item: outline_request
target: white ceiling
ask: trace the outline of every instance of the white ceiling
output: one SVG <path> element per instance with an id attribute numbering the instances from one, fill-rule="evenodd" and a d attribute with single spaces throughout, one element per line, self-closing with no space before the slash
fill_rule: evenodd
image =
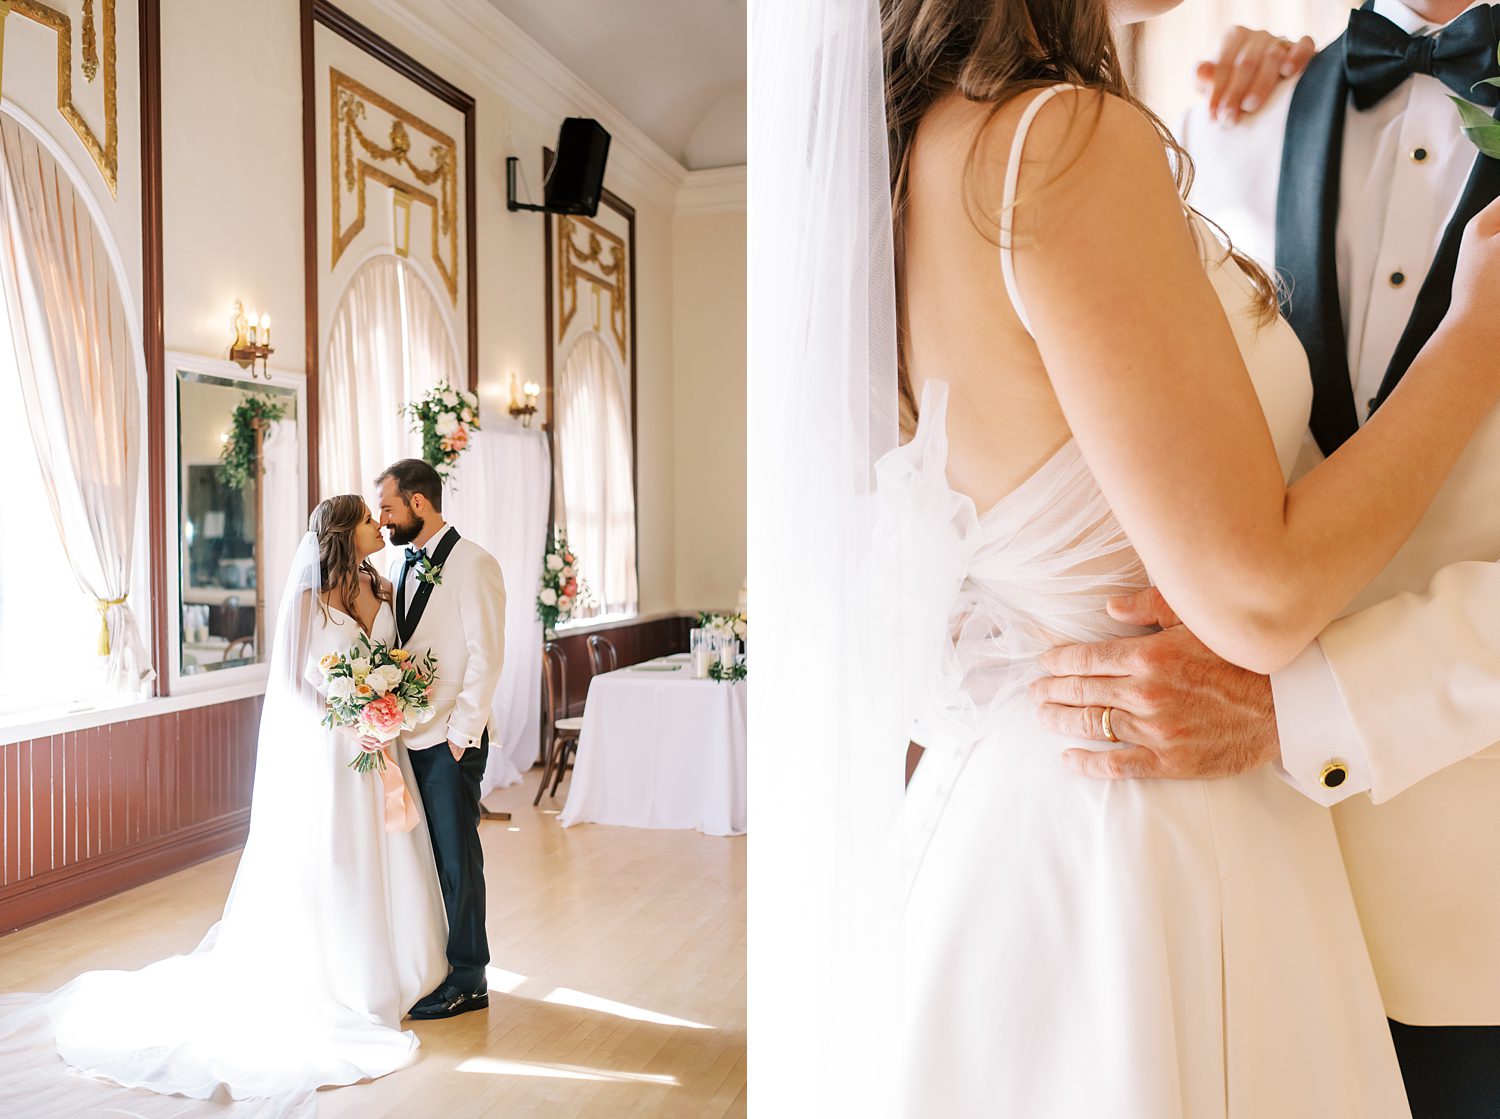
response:
<path id="1" fill-rule="evenodd" d="M 746 0 L 490 0 L 493 6 L 591 87 L 690 171 L 746 163 Z"/>

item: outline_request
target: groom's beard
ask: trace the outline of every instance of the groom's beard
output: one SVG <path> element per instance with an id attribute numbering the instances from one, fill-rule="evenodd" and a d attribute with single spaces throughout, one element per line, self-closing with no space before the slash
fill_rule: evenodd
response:
<path id="1" fill-rule="evenodd" d="M 392 545 L 403 547 L 411 543 L 422 531 L 423 524 L 420 520 L 415 519 L 402 525 L 392 522 L 388 525 L 390 541 Z"/>

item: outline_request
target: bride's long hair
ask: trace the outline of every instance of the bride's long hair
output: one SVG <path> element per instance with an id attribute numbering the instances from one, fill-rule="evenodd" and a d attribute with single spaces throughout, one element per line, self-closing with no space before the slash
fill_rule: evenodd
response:
<path id="1" fill-rule="evenodd" d="M 344 494 L 325 499 L 314 510 L 309 521 L 309 529 L 317 538 L 322 592 L 331 592 L 351 616 L 359 594 L 360 575 L 367 575 L 378 599 L 385 604 L 391 601 L 371 561 L 358 557 L 354 532 L 367 518 L 367 506 L 360 495 Z M 320 596 L 319 607 L 325 623 L 329 617 L 327 605 Z"/>
<path id="2" fill-rule="evenodd" d="M 1193 177 L 1192 160 L 1164 123 L 1134 94 L 1118 53 L 1106 0 L 881 0 L 898 316 L 898 374 L 902 427 L 908 435 L 915 426 L 916 405 L 905 354 L 905 209 L 909 161 L 918 126 L 932 104 L 951 92 L 990 106 L 989 121 L 1009 102 L 1030 90 L 1066 83 L 1106 92 L 1129 103 L 1152 123 L 1166 148 L 1185 208 Z M 1276 313 L 1276 287 L 1262 267 L 1230 246 L 1229 251 L 1256 289 L 1256 307 L 1268 322 Z M 977 129 L 965 165 L 964 201 L 977 230 L 989 237 L 988 225 L 998 225 L 995 214 L 981 217 L 976 208 L 975 158 L 983 129 Z"/>

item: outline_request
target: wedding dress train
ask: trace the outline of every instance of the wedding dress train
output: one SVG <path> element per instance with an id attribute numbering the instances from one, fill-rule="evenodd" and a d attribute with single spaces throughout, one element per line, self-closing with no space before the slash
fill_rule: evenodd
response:
<path id="1" fill-rule="evenodd" d="M 1025 686 L 1041 674 L 1034 659 L 1049 647 L 1143 633 L 1109 618 L 1106 598 L 1151 582 L 1073 440 L 984 515 L 946 483 L 946 385 L 930 380 L 923 390 L 916 438 L 881 461 L 878 481 L 891 543 L 907 559 L 905 601 L 932 603 L 912 647 L 920 714 L 913 738 L 927 748 L 908 790 L 904 1045 L 908 1116 L 1152 1119 L 1394 1119 L 1408 1114 L 1398 1067 L 1328 812 L 1283 784 L 1269 767 L 1233 779 L 1105 781 L 1074 775 L 1058 759 L 1063 748 L 1107 745 L 1059 738 L 1039 728 Z M 1286 323 L 1257 324 L 1249 282 L 1200 219 L 1194 219 L 1208 272 L 1228 315 L 1267 417 L 1283 469 L 1289 474 L 1305 431 L 1311 392 L 1305 357 Z M 1028 123 L 1053 89 L 1027 107 L 1010 160 L 1015 167 Z M 1007 253 L 1004 271 L 1016 310 L 1022 311 Z"/>
<path id="2" fill-rule="evenodd" d="M 418 823 L 410 831 L 387 831 L 381 778 L 346 768 L 357 747 L 349 733 L 323 729 L 318 660 L 328 652 L 346 653 L 362 632 L 355 621 L 338 611 L 317 609 L 317 543 L 310 533 L 302 542 L 283 603 L 261 722 L 250 831 L 223 916 L 193 953 L 160 960 L 138 971 L 89 971 L 52 994 L 0 997 L 0 1114 L 34 1117 L 121 1114 L 140 1116 L 311 1114 L 315 1089 L 385 1075 L 406 1063 L 419 1043 L 399 1025 L 406 1010 L 446 976 L 446 922 L 427 829 L 404 749 L 390 749 L 411 793 Z M 383 604 L 369 636 L 393 645 L 395 627 L 391 608 Z"/>

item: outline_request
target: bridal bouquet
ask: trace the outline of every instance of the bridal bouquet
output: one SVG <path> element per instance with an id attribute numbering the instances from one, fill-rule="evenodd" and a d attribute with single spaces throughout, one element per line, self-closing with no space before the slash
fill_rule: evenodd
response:
<path id="1" fill-rule="evenodd" d="M 576 557 L 568 547 L 565 533 L 559 532 L 544 559 L 544 566 L 537 601 L 537 615 L 543 622 L 547 638 L 555 637 L 555 626 L 571 618 L 579 596 L 579 584 L 576 571 Z"/>
<path id="2" fill-rule="evenodd" d="M 470 431 L 479 430 L 477 419 L 477 397 L 468 391 L 458 390 L 445 382 L 432 388 L 416 402 L 405 405 L 403 410 L 412 420 L 412 430 L 421 433 L 423 445 L 422 456 L 445 480 L 453 473 L 459 454 L 468 447 Z"/>
<path id="3" fill-rule="evenodd" d="M 328 653 L 319 663 L 327 685 L 326 713 L 321 724 L 330 729 L 345 727 L 388 744 L 404 730 L 410 730 L 430 720 L 434 713 L 427 692 L 435 679 L 436 661 L 430 651 L 419 658 L 404 649 L 389 649 L 385 644 L 362 635 L 346 654 Z M 361 751 L 348 765 L 361 774 L 384 769 L 386 762 L 384 751 Z"/>

